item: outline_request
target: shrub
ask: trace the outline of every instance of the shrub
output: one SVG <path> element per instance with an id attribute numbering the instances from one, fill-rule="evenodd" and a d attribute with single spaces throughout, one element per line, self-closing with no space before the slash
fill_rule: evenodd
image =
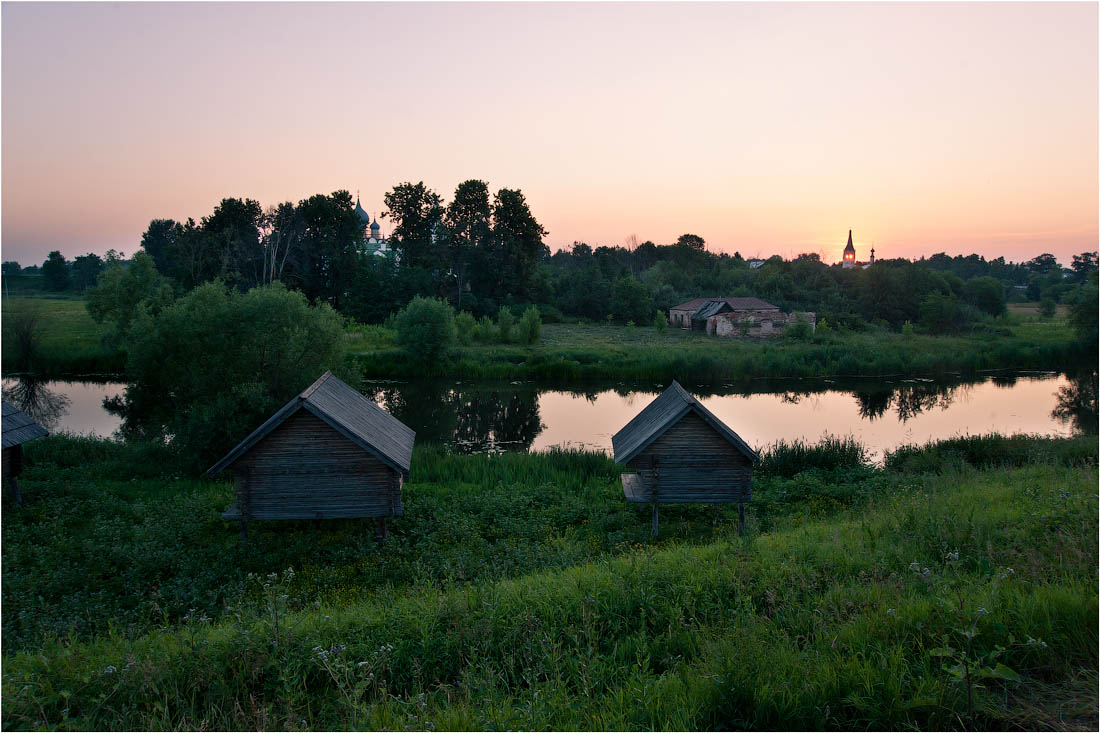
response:
<path id="1" fill-rule="evenodd" d="M 131 381 L 119 406 L 124 418 L 123 432 L 129 437 L 168 441 L 186 464 L 197 470 L 208 466 L 297 393 L 328 370 L 344 373 L 346 341 L 343 320 L 329 305 L 310 306 L 305 296 L 278 283 L 240 294 L 216 280 L 197 288 L 155 316 L 140 307 L 128 345 L 127 377 Z"/>
<path id="2" fill-rule="evenodd" d="M 907 320 L 903 323 L 901 331 L 902 335 L 908 338 L 914 336 L 914 328 L 912 322 Z"/>
<path id="3" fill-rule="evenodd" d="M 498 313 L 497 324 L 498 336 L 500 343 L 511 343 L 513 336 L 512 331 L 515 325 L 515 318 L 510 309 L 506 306 L 501 306 Z"/>
<path id="4" fill-rule="evenodd" d="M 473 340 L 479 343 L 493 343 L 497 341 L 497 329 L 488 315 L 480 317 L 473 331 Z"/>
<path id="5" fill-rule="evenodd" d="M 518 324 L 518 335 L 521 342 L 527 344 L 533 344 L 539 340 L 541 333 L 541 316 L 538 308 L 534 306 L 529 306 L 524 312 Z"/>
<path id="6" fill-rule="evenodd" d="M 665 330 L 668 326 L 668 321 L 665 312 L 661 310 L 657 310 L 654 317 L 653 326 L 659 330 Z"/>
<path id="7" fill-rule="evenodd" d="M 806 341 L 812 336 L 813 330 L 802 314 L 797 314 L 795 322 L 787 327 L 784 335 L 789 338 L 800 341 Z"/>
<path id="8" fill-rule="evenodd" d="M 477 326 L 477 322 L 471 313 L 463 311 L 455 316 L 454 323 L 458 342 L 463 345 L 469 345 L 473 342 Z"/>
<path id="9" fill-rule="evenodd" d="M 455 326 L 453 309 L 449 304 L 440 299 L 417 296 L 399 313 L 396 319 L 397 343 L 416 359 L 423 361 L 433 361 L 446 357 L 455 340 Z"/>

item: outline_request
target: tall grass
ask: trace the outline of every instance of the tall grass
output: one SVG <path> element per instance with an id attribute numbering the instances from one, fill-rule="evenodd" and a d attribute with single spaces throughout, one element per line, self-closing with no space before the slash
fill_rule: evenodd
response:
<path id="1" fill-rule="evenodd" d="M 384 588 L 350 603 L 313 605 L 285 572 L 254 580 L 256 595 L 216 622 L 196 616 L 134 638 L 116 633 L 5 655 L 3 722 L 6 728 L 490 728 L 651 729 L 748 728 L 987 728 L 1068 725 L 1096 697 L 1086 675 L 1097 666 L 1095 469 L 1047 465 L 969 475 L 927 476 L 915 489 L 883 496 L 860 508 L 814 519 L 802 516 L 741 542 L 728 530 L 704 543 L 670 543 L 498 580 L 444 587 Z M 977 691 L 973 716 L 967 712 L 964 691 L 930 649 L 960 645 L 974 618 L 973 663 L 993 653 L 1021 676 L 1019 682 L 988 681 Z M 1037 690 L 1060 702 L 1044 708 Z"/>

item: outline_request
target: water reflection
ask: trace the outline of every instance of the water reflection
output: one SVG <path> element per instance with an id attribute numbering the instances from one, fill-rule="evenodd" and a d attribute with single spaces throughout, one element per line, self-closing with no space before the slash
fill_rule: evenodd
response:
<path id="1" fill-rule="evenodd" d="M 781 439 L 818 440 L 823 433 L 854 436 L 876 454 L 903 444 L 961 435 L 995 432 L 1062 435 L 1097 431 L 1097 370 L 1091 369 L 1060 376 L 1053 373 L 1031 373 L 972 380 L 808 380 L 758 381 L 749 386 L 684 384 L 718 417 L 728 422 L 751 445 L 762 447 Z M 418 444 L 444 444 L 462 452 L 486 452 L 540 450 L 559 445 L 610 451 L 611 436 L 668 385 L 661 383 L 606 383 L 602 384 L 371 382 L 363 384 L 363 391 L 416 431 Z M 119 428 L 123 418 L 131 428 L 141 424 L 131 415 L 110 414 L 103 405 L 126 388 L 123 383 L 43 382 L 5 379 L 3 395 L 52 430 L 108 436 L 136 434 Z"/>
<path id="2" fill-rule="evenodd" d="M 1060 387 L 1057 394 L 1057 404 L 1051 415 L 1061 422 L 1070 424 L 1076 434 L 1097 434 L 1100 415 L 1097 402 L 1098 384 L 1098 370 L 1092 369 L 1079 371 L 1067 374 L 1068 384 Z"/>
<path id="3" fill-rule="evenodd" d="M 471 386 L 418 383 L 397 385 L 368 385 L 364 391 L 367 396 L 384 405 L 393 415 L 417 430 L 417 441 L 451 445 L 461 452 L 471 453 L 510 450 L 528 450 L 544 426 L 539 419 L 539 391 L 532 385 L 510 385 L 506 390 L 498 386 Z"/>
<path id="4" fill-rule="evenodd" d="M 49 388 L 45 382 L 30 376 L 22 376 L 14 380 L 7 380 L 2 389 L 3 397 L 47 430 L 55 430 L 71 404 L 71 400 L 67 395 Z"/>

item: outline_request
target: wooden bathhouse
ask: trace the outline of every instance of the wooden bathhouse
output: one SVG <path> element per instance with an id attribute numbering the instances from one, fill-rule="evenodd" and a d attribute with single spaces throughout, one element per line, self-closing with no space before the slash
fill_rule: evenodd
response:
<path id="1" fill-rule="evenodd" d="M 743 504 L 751 500 L 753 466 L 759 460 L 757 454 L 732 430 L 675 382 L 647 406 L 613 437 L 614 460 L 626 468 L 621 477 L 626 501 L 653 504 L 653 536 L 657 535 L 658 503 L 737 503 L 739 507 L 739 531 L 743 530 Z"/>
<path id="2" fill-rule="evenodd" d="M 211 476 L 230 468 L 236 480 L 236 502 L 222 518 L 241 521 L 242 539 L 247 537 L 247 520 L 347 518 L 378 517 L 380 539 L 386 535 L 385 518 L 402 515 L 401 489 L 408 478 L 415 432 L 347 384 L 328 372 L 268 419 L 207 472 Z"/>
<path id="3" fill-rule="evenodd" d="M 17 480 L 22 473 L 23 465 L 22 444 L 31 440 L 48 435 L 46 430 L 9 402 L 2 401 L 2 476 L 4 488 L 9 490 L 16 504 L 22 502 Z"/>

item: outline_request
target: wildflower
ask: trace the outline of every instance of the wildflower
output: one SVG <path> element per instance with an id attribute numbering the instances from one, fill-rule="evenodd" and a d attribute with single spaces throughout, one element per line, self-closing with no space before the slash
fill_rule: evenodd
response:
<path id="1" fill-rule="evenodd" d="M 923 577 L 930 577 L 931 573 L 929 569 L 930 568 L 924 567 L 922 573 Z"/>
<path id="2" fill-rule="evenodd" d="M 104 674 L 108 675 L 113 674 L 117 671 L 116 667 L 112 665 L 110 665 L 104 670 Z"/>
<path id="3" fill-rule="evenodd" d="M 976 611 L 976 615 L 980 617 L 989 615 L 989 612 L 983 607 L 979 607 Z"/>
<path id="4" fill-rule="evenodd" d="M 279 600 L 283 602 L 287 601 L 289 597 L 287 594 L 283 594 L 279 596 Z"/>
<path id="5" fill-rule="evenodd" d="M 896 616 L 897 614 L 897 610 L 893 608 L 891 608 L 886 611 L 886 615 L 892 616 Z"/>
<path id="6" fill-rule="evenodd" d="M 367 661 L 360 661 L 357 665 L 358 668 L 362 668 L 368 665 L 370 663 Z"/>
<path id="7" fill-rule="evenodd" d="M 954 552 L 949 553 L 946 555 L 946 559 L 951 562 L 957 562 L 959 558 L 959 554 L 957 550 Z"/>
<path id="8" fill-rule="evenodd" d="M 914 562 L 910 563 L 909 568 L 911 571 L 918 572 L 920 571 L 920 564 L 917 562 Z"/>
<path id="9" fill-rule="evenodd" d="M 1008 575 L 1014 575 L 1014 570 L 1010 567 L 1005 569 L 1005 573 Z"/>

